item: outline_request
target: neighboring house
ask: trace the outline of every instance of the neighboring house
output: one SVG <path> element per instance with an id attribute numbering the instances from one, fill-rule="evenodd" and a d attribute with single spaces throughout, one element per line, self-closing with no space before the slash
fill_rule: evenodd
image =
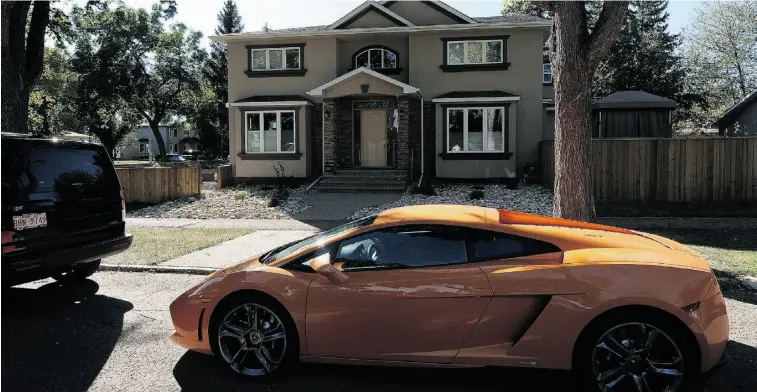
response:
<path id="1" fill-rule="evenodd" d="M 144 124 L 140 126 L 134 141 L 123 146 L 120 151 L 120 159 L 148 159 L 150 150 L 155 157 L 160 154 L 157 141 L 149 125 Z M 165 144 L 167 153 L 170 154 L 180 154 L 185 151 L 190 150 L 197 150 L 200 141 L 190 132 L 181 130 L 165 125 L 160 125 L 159 130 Z"/>
<path id="2" fill-rule="evenodd" d="M 441 178 L 514 179 L 519 164 L 538 161 L 538 143 L 545 138 L 545 123 L 552 98 L 551 69 L 545 65 L 543 46 L 552 22 L 540 18 L 518 15 L 472 18 L 440 1 L 367 1 L 331 25 L 234 34 L 210 37 L 228 47 L 230 147 L 233 174 L 237 181 L 259 181 L 275 177 L 274 165 L 281 161 L 289 177 L 314 178 L 335 168 L 339 176 L 355 169 L 381 169 L 414 180 L 421 175 Z"/>
<path id="3" fill-rule="evenodd" d="M 611 94 L 595 102 L 592 106 L 592 136 L 596 138 L 660 137 L 665 138 L 672 137 L 673 130 L 672 123 L 672 113 L 677 105 L 676 101 L 642 91 L 620 91 Z"/>
<path id="4" fill-rule="evenodd" d="M 720 135 L 727 136 L 757 136 L 757 90 L 754 90 L 738 102 L 726 110 L 717 120 L 713 122 L 712 126 L 717 128 Z"/>

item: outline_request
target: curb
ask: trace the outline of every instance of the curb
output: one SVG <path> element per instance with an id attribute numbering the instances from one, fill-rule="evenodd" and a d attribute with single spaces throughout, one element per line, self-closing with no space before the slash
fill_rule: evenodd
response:
<path id="1" fill-rule="evenodd" d="M 139 272 L 162 273 L 184 274 L 201 275 L 207 275 L 218 270 L 217 268 L 199 267 L 187 267 L 165 266 L 143 265 L 119 265 L 101 264 L 98 271 L 121 272 Z"/>
<path id="2" fill-rule="evenodd" d="M 757 277 L 747 276 L 739 279 L 743 285 L 749 289 L 756 291 L 757 291 Z"/>

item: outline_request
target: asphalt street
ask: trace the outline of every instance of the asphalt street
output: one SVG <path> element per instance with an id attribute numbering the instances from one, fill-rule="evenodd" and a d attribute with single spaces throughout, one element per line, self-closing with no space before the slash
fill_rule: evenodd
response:
<path id="1" fill-rule="evenodd" d="M 302 365 L 285 379 L 264 383 L 248 381 L 234 375 L 214 358 L 189 352 L 173 344 L 168 337 L 172 330 L 168 308 L 171 300 L 191 285 L 201 280 L 202 276 L 119 272 L 101 272 L 78 286 L 62 286 L 48 280 L 4 290 L 2 294 L 2 391 L 168 391 L 172 390 L 321 391 L 483 391 L 572 391 L 571 376 L 566 372 L 525 369 L 410 369 L 313 365 Z M 727 293 L 727 303 L 732 325 L 730 341 L 726 353 L 729 362 L 701 381 L 697 391 L 756 391 L 757 384 L 757 295 Z"/>

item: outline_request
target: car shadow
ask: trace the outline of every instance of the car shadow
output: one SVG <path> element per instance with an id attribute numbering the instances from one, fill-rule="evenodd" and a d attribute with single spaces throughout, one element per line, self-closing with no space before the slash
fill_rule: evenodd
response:
<path id="1" fill-rule="evenodd" d="M 4 288 L 2 294 L 2 388 L 7 390 L 30 391 L 59 390 L 84 391 L 89 388 L 105 364 L 121 334 L 124 313 L 133 308 L 132 303 L 98 294 L 99 285 L 90 279 L 72 284 L 51 283 L 35 288 Z"/>
<path id="2" fill-rule="evenodd" d="M 721 366 L 716 368 L 709 373 L 702 376 L 702 378 L 692 390 L 694 392 L 717 391 L 753 391 L 757 390 L 757 374 L 754 370 L 757 363 L 757 348 L 752 346 L 729 340 L 723 357 L 726 362 Z"/>
<path id="3" fill-rule="evenodd" d="M 456 391 L 507 391 L 511 392 L 554 391 L 568 392 L 575 391 L 572 378 L 569 372 L 549 370 L 502 368 L 450 369 L 430 369 L 308 364 L 300 364 L 287 375 L 277 380 L 255 381 L 236 375 L 216 358 L 192 352 L 186 352 L 174 367 L 174 377 L 183 391 L 227 390 L 266 391 L 339 391 L 384 392 L 388 390 L 393 392 Z"/>

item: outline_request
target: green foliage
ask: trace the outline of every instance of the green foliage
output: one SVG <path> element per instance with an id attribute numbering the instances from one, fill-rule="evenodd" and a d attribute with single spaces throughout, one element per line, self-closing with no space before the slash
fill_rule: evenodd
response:
<path id="1" fill-rule="evenodd" d="M 684 44 L 683 51 L 686 64 L 691 70 L 690 81 L 696 84 L 706 98 L 706 102 L 694 108 L 693 112 L 697 125 L 706 125 L 730 106 L 757 88 L 757 0 L 746 0 L 737 2 L 721 1 L 699 3 L 690 25 L 683 29 Z"/>
<path id="2" fill-rule="evenodd" d="M 548 10 L 540 6 L 538 1 L 514 0 L 504 0 L 502 14 L 512 13 L 513 14 L 522 14 L 551 19 L 552 15 Z"/>
<path id="3" fill-rule="evenodd" d="M 277 179 L 277 183 L 275 188 L 273 198 L 282 201 L 289 197 L 289 189 L 285 169 L 282 162 L 278 161 L 276 165 L 273 165 L 273 168 L 276 174 Z"/>
<path id="4" fill-rule="evenodd" d="M 59 48 L 53 47 L 45 48 L 44 61 L 41 75 L 30 92 L 28 117 L 29 131 L 36 134 L 51 135 L 57 135 L 64 131 L 80 132 L 81 124 L 75 110 L 75 101 L 77 82 L 77 75 L 71 70 L 69 54 Z"/>
<path id="5" fill-rule="evenodd" d="M 150 10 L 130 8 L 120 1 L 95 10 L 87 10 L 76 6 L 70 14 L 75 28 L 73 68 L 82 75 L 81 98 L 110 107 L 115 103 L 123 104 L 140 115 L 151 127 L 162 156 L 166 156 L 165 145 L 157 125 L 170 117 L 186 111 L 186 100 L 181 99 L 201 91 L 202 86 L 201 69 L 207 55 L 200 45 L 201 33 L 188 29 L 185 25 L 178 23 L 166 27 L 165 23 L 176 11 L 175 3 L 169 1 L 156 4 Z"/>
<path id="6" fill-rule="evenodd" d="M 668 0 L 664 1 L 632 1 L 628 10 L 626 22 L 616 42 L 607 57 L 601 63 L 594 77 L 593 98 L 599 99 L 614 92 L 626 90 L 640 90 L 675 100 L 679 104 L 675 120 L 688 119 L 692 108 L 703 103 L 705 99 L 690 79 L 682 57 L 678 54 L 680 42 L 679 36 L 668 32 Z"/>
<path id="7" fill-rule="evenodd" d="M 202 72 L 206 84 L 213 96 L 208 96 L 204 91 L 203 96 L 209 99 L 200 111 L 196 112 L 196 120 L 199 133 L 204 145 L 212 150 L 215 155 L 227 155 L 229 150 L 228 143 L 229 132 L 228 113 L 225 104 L 228 98 L 228 86 L 227 53 L 225 45 L 211 41 L 210 55 L 204 65 Z M 227 0 L 217 16 L 218 24 L 215 30 L 216 35 L 242 32 L 244 27 L 235 2 L 231 0 Z"/>

